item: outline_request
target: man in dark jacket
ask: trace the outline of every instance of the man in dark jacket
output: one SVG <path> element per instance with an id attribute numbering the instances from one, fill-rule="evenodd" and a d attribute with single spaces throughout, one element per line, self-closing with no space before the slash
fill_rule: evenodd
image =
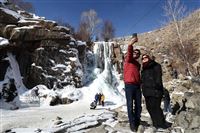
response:
<path id="1" fill-rule="evenodd" d="M 138 59 L 140 55 L 140 51 L 137 49 L 133 50 L 133 44 L 138 41 L 137 37 L 134 37 L 130 42 L 128 45 L 128 50 L 127 54 L 125 58 L 124 65 L 124 77 L 125 87 L 125 91 L 127 106 L 128 116 L 131 130 L 133 131 L 137 131 L 137 129 L 140 123 L 141 111 L 142 110 L 141 103 L 141 99 L 140 80 L 140 65 L 137 60 Z M 135 103 L 134 112 L 133 111 L 133 99 Z"/>
<path id="2" fill-rule="evenodd" d="M 150 59 L 149 55 L 146 54 L 142 56 L 142 63 L 143 67 L 141 75 L 142 79 L 142 91 L 145 98 L 146 104 L 147 109 L 150 115 L 153 122 L 153 126 L 157 128 L 163 128 L 165 129 L 169 127 L 170 126 L 166 124 L 162 109 L 161 110 L 160 104 L 161 106 L 161 102 L 163 95 L 163 89 L 162 76 L 162 72 L 161 65 L 156 62 L 155 61 Z"/>

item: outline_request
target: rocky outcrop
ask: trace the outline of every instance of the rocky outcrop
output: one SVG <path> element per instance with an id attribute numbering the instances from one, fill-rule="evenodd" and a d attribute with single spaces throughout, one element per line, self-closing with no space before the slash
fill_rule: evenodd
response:
<path id="1" fill-rule="evenodd" d="M 10 8 L 4 5 L 0 5 L 0 37 L 8 41 L 8 44 L 4 45 L 0 41 L 0 64 L 1 68 L 0 73 L 0 81 L 3 81 L 7 69 L 10 64 L 7 59 L 7 52 L 14 54 L 18 62 L 20 71 L 23 78 L 23 81 L 27 88 L 32 88 L 38 84 L 42 84 L 46 85 L 50 89 L 61 89 L 65 86 L 69 85 L 73 85 L 76 87 L 82 87 L 83 69 L 81 64 L 78 59 L 84 60 L 85 45 L 81 45 L 81 49 L 76 41 L 70 34 L 70 30 L 66 27 L 58 26 L 56 22 L 44 19 L 43 17 L 39 17 L 27 12 Z M 81 53 L 81 58 L 79 57 L 79 53 Z"/>
<path id="2" fill-rule="evenodd" d="M 122 73 L 123 67 L 123 60 L 124 54 L 123 56 L 122 50 L 119 44 L 115 43 L 112 44 L 113 51 L 112 49 L 113 53 L 111 58 L 113 59 L 111 59 L 112 63 L 115 67 L 117 71 L 119 74 Z"/>
<path id="3" fill-rule="evenodd" d="M 184 95 L 181 95 L 183 96 L 179 98 L 182 99 L 182 103 L 180 108 L 178 112 L 177 113 L 176 118 L 174 124 L 174 126 L 179 126 L 185 129 L 185 132 L 189 133 L 198 132 L 200 131 L 200 116 L 199 118 L 200 114 L 200 95 L 199 91 L 200 87 L 200 82 L 198 78 L 190 80 L 191 81 L 186 84 L 181 84 L 187 88 L 188 86 L 189 88 L 190 89 L 186 91 L 182 91 Z"/>

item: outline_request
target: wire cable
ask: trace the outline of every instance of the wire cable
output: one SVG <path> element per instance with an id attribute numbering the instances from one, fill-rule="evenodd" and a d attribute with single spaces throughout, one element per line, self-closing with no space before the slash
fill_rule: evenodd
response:
<path id="1" fill-rule="evenodd" d="M 134 23 L 131 27 L 131 29 L 130 27 L 127 33 L 131 32 L 133 28 L 147 16 L 157 7 L 161 0 L 158 0 L 147 12 Z"/>

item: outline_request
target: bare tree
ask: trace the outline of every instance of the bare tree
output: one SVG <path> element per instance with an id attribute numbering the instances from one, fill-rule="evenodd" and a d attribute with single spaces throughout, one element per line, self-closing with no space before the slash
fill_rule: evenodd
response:
<path id="1" fill-rule="evenodd" d="M 105 40 L 103 41 L 108 41 L 108 40 L 113 38 L 115 33 L 115 30 L 111 21 L 107 20 L 105 21 L 104 22 L 101 34 L 101 37 Z"/>
<path id="2" fill-rule="evenodd" d="M 101 21 L 98 17 L 96 11 L 92 9 L 91 9 L 88 11 L 83 12 L 81 16 L 81 20 L 77 34 L 80 34 L 77 36 L 84 36 L 83 42 L 84 41 L 90 41 L 95 37 L 93 36 L 97 33 L 98 25 Z M 79 35 L 81 34 L 87 34 L 85 35 Z"/>
<path id="3" fill-rule="evenodd" d="M 14 4 L 18 6 L 22 9 L 29 12 L 35 12 L 35 10 L 32 3 L 28 2 L 24 2 L 24 0 L 8 0 L 9 2 Z"/>
<path id="4" fill-rule="evenodd" d="M 79 40 L 85 41 L 86 42 L 90 42 L 91 40 L 90 33 L 86 30 L 88 26 L 88 24 L 84 22 L 81 22 L 79 26 L 78 30 L 75 35 L 75 38 Z"/>
<path id="5" fill-rule="evenodd" d="M 175 31 L 171 31 L 177 35 L 177 38 L 179 43 L 173 43 L 172 46 L 174 53 L 178 57 L 185 63 L 187 71 L 188 70 L 190 74 L 191 75 L 195 75 L 192 72 L 192 66 L 189 60 L 191 58 L 189 58 L 191 53 L 189 52 L 188 51 L 188 46 L 187 42 L 184 42 L 183 37 L 183 19 L 186 15 L 186 7 L 179 1 L 181 0 L 166 0 L 166 4 L 164 6 L 164 10 L 165 14 L 169 21 L 172 24 L 173 28 L 171 29 Z"/>

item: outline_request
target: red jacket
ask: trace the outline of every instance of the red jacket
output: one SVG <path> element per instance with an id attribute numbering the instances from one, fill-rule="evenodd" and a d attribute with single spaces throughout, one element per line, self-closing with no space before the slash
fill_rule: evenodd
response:
<path id="1" fill-rule="evenodd" d="M 128 46 L 128 51 L 126 57 L 125 56 L 124 69 L 124 82 L 127 84 L 132 84 L 139 85 L 140 83 L 140 65 L 138 61 L 133 58 L 133 46 L 131 45 Z"/>

